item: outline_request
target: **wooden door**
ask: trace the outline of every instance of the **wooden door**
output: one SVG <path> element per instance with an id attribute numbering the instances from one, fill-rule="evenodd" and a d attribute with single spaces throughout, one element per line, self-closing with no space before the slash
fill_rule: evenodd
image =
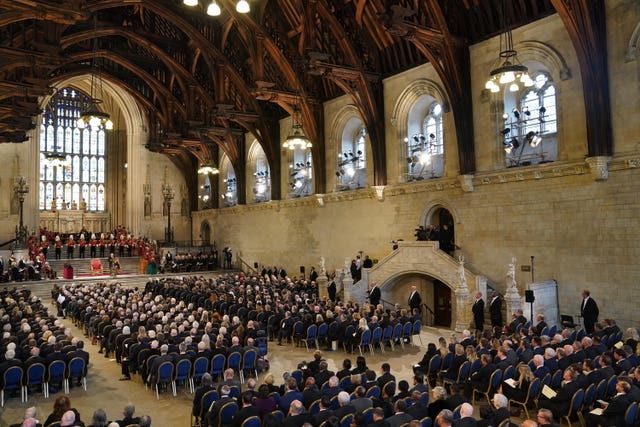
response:
<path id="1" fill-rule="evenodd" d="M 451 290 L 447 285 L 435 279 L 433 283 L 434 287 L 434 303 L 435 307 L 434 324 L 437 326 L 451 327 L 452 309 L 451 294 Z"/>

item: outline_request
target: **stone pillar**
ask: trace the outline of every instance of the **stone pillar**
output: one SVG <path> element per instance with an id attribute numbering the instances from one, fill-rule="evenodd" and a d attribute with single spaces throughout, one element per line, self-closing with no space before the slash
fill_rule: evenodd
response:
<path id="1" fill-rule="evenodd" d="M 511 287 L 508 288 L 504 296 L 506 304 L 506 308 L 507 312 L 505 321 L 507 325 L 510 322 L 511 316 L 516 310 L 522 308 L 522 303 L 521 305 L 522 298 L 518 291 L 517 287 Z"/>
<path id="2" fill-rule="evenodd" d="M 456 314 L 455 331 L 461 331 L 469 327 L 468 314 L 468 309 L 467 305 L 469 296 L 469 291 L 466 279 L 466 272 L 464 266 L 464 257 L 460 256 L 458 266 L 458 282 L 455 290 L 456 306 Z"/>
<path id="3" fill-rule="evenodd" d="M 353 285 L 354 281 L 350 274 L 343 276 L 342 282 L 344 294 L 344 302 L 351 301 L 356 301 L 354 297 L 354 287 Z"/>
<path id="4" fill-rule="evenodd" d="M 328 277 L 324 274 L 320 274 L 318 277 L 317 282 L 319 299 L 321 300 L 328 299 L 328 288 L 327 290 L 328 282 Z"/>

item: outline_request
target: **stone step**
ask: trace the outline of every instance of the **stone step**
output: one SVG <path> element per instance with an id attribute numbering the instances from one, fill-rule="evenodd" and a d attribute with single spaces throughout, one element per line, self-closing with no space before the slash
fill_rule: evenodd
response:
<path id="1" fill-rule="evenodd" d="M 52 269 L 57 272 L 58 277 L 62 277 L 62 274 L 65 264 L 70 264 L 74 270 L 74 276 L 87 275 L 91 273 L 90 263 L 92 258 L 75 258 L 73 259 L 62 259 L 58 260 L 54 259 L 48 261 Z M 132 257 L 127 257 L 119 258 L 121 268 L 119 272 L 127 274 L 139 274 L 140 262 L 141 257 L 137 256 Z M 104 273 L 108 275 L 109 269 L 109 262 L 107 257 L 99 257 Z"/>

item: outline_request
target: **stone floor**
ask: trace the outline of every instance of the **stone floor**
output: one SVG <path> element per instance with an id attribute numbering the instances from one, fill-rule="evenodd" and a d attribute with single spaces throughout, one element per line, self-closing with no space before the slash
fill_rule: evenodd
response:
<path id="1" fill-rule="evenodd" d="M 178 388 L 178 395 L 174 398 L 170 392 L 161 393 L 159 400 L 151 389 L 146 390 L 139 376 L 130 381 L 119 382 L 120 372 L 120 365 L 98 353 L 98 348 L 85 341 L 87 349 L 90 353 L 90 368 L 87 380 L 88 387 L 86 392 L 80 387 L 71 388 L 69 396 L 73 406 L 80 412 L 82 420 L 89 426 L 94 410 L 101 408 L 105 410 L 110 420 L 120 419 L 123 408 L 129 402 L 135 403 L 137 415 L 149 414 L 152 418 L 152 425 L 156 427 L 181 427 L 190 426 L 190 419 L 192 396 L 186 388 Z M 449 337 L 451 330 L 424 327 L 420 336 L 423 344 L 416 338 L 417 346 L 405 345 L 404 349 L 400 348 L 382 353 L 378 351 L 373 355 L 366 355 L 368 366 L 379 372 L 381 363 L 386 362 L 391 364 L 392 372 L 398 380 L 406 379 L 411 383 L 412 365 L 422 358 L 427 343 L 436 341 L 439 336 Z M 284 372 L 294 370 L 298 363 L 312 359 L 313 351 L 291 345 L 279 346 L 269 343 L 270 372 L 274 373 L 278 382 Z M 21 403 L 19 398 L 10 398 L 5 404 L 3 420 L 9 423 L 21 422 L 24 409 L 30 406 L 37 406 L 40 421 L 45 419 L 51 411 L 55 397 L 61 395 L 61 391 L 47 399 L 40 393 L 29 396 L 28 402 Z M 341 350 L 334 352 L 325 352 L 324 355 L 331 370 L 337 371 L 345 357 L 350 357 L 355 365 L 355 355 L 348 355 Z M 50 301 L 50 285 L 38 284 L 30 284 L 36 294 Z M 67 321 L 76 336 L 82 336 L 82 332 Z"/>

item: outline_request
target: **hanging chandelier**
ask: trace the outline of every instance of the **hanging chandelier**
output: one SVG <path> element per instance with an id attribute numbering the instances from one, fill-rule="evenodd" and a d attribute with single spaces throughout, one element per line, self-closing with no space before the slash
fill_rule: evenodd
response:
<path id="1" fill-rule="evenodd" d="M 284 142 L 282 147 L 287 148 L 294 151 L 297 147 L 304 150 L 312 147 L 312 144 L 310 140 L 304 133 L 300 124 L 299 115 L 298 101 L 296 99 L 294 106 L 294 110 L 292 118 L 293 123 L 291 132 Z"/>
<path id="2" fill-rule="evenodd" d="M 219 173 L 219 171 L 217 167 L 216 167 L 212 164 L 205 164 L 203 165 L 202 165 L 198 168 L 197 173 L 203 175 L 214 175 Z"/>
<path id="3" fill-rule="evenodd" d="M 221 9 L 216 0 L 212 0 L 208 5 L 206 13 L 210 16 L 221 16 Z M 245 14 L 250 12 L 250 6 L 247 0 L 239 0 L 236 4 L 236 11 L 239 13 Z M 183 0 L 183 3 L 187 6 L 193 7 L 199 4 L 199 0 Z"/>
<path id="4" fill-rule="evenodd" d="M 519 61 L 517 56 L 517 52 L 514 48 L 511 28 L 507 22 L 507 0 L 503 0 L 502 9 L 502 14 L 503 26 L 507 30 L 500 35 L 500 53 L 490 72 L 490 77 L 484 87 L 494 93 L 500 92 L 503 86 L 508 87 L 510 92 L 516 92 L 520 90 L 520 83 L 525 87 L 531 87 L 534 83 L 528 73 L 528 68 Z"/>
<path id="5" fill-rule="evenodd" d="M 101 126 L 108 130 L 113 130 L 113 124 L 108 113 L 100 110 L 98 106 L 103 103 L 103 86 L 98 63 L 97 50 L 97 36 L 93 41 L 93 51 L 91 71 L 90 96 L 88 103 L 85 109 L 80 112 L 80 116 L 77 122 L 77 127 L 83 129 L 89 126 L 94 130 Z M 94 30 L 97 30 L 97 15 L 94 15 Z"/>

